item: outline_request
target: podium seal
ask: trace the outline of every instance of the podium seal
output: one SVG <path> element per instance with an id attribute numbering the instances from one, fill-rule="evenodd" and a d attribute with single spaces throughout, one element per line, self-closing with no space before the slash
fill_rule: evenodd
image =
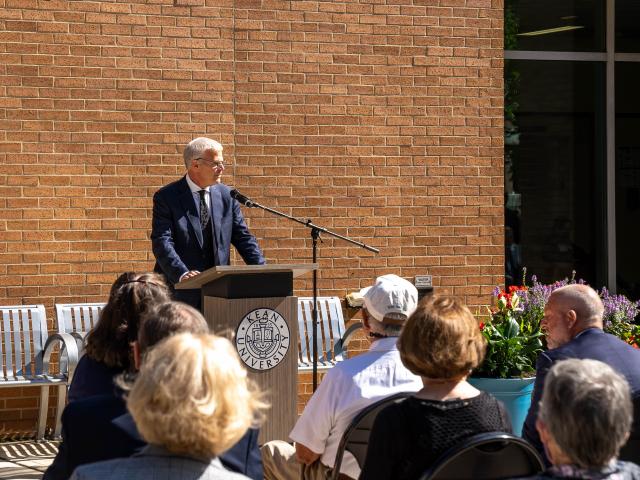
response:
<path id="1" fill-rule="evenodd" d="M 241 359 L 249 368 L 260 371 L 269 370 L 278 365 L 288 352 L 290 343 L 290 330 L 285 320 L 277 311 L 267 308 L 258 308 L 245 315 L 236 329 L 235 342 L 236 348 Z"/>

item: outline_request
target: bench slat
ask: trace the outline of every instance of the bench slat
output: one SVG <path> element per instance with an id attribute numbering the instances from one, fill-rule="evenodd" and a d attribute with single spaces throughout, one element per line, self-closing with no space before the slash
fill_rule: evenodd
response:
<path id="1" fill-rule="evenodd" d="M 15 309 L 8 308 L 3 310 L 3 324 L 5 344 L 5 354 L 6 378 L 15 378 L 15 373 L 13 363 L 13 344 L 11 336 L 11 329 L 12 313 Z"/>
<path id="2" fill-rule="evenodd" d="M 77 303 L 73 304 L 56 304 L 56 317 L 58 333 L 72 333 L 76 332 L 84 336 L 98 322 L 100 314 L 106 303 Z"/>
<path id="3" fill-rule="evenodd" d="M 32 331 L 29 327 L 30 319 L 30 312 L 24 308 L 21 312 L 22 326 L 22 332 L 25 333 L 19 337 L 22 339 L 22 346 L 24 353 L 24 359 L 22 364 L 22 376 L 31 376 L 32 374 L 31 365 L 32 367 L 31 346 L 31 337 Z"/>
<path id="4" fill-rule="evenodd" d="M 343 360 L 343 355 L 334 355 L 334 348 L 345 332 L 344 319 L 339 297 L 318 297 L 317 311 L 318 317 L 318 336 L 317 340 L 318 350 L 318 368 L 329 368 L 339 361 Z M 311 369 L 313 362 L 312 342 L 313 332 L 312 309 L 313 297 L 298 297 L 298 317 L 300 352 L 299 363 L 299 369 L 304 370 Z"/>

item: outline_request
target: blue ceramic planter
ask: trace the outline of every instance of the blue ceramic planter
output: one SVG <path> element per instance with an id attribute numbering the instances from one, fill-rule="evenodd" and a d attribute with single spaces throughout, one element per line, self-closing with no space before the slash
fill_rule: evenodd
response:
<path id="1" fill-rule="evenodd" d="M 531 398 L 534 386 L 535 378 L 523 378 L 508 379 L 486 378 L 472 377 L 467 379 L 469 383 L 478 389 L 490 393 L 499 400 L 502 401 L 510 415 L 514 434 L 521 436 L 522 432 L 522 428 L 531 403 Z"/>

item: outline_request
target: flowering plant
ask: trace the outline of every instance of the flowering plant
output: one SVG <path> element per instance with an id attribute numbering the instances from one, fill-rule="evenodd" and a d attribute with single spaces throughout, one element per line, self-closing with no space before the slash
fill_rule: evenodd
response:
<path id="1" fill-rule="evenodd" d="M 493 293 L 495 305 L 481 321 L 480 328 L 488 344 L 484 362 L 473 375 L 486 377 L 501 378 L 526 377 L 535 375 L 535 365 L 537 357 L 544 347 L 544 338 L 540 326 L 544 313 L 544 307 L 551 293 L 558 288 L 575 283 L 584 284 L 583 280 L 575 280 L 575 271 L 572 277 L 549 284 L 540 283 L 534 274 L 531 287 L 526 286 L 523 275 L 523 286 L 511 286 L 507 290 L 495 289 Z M 640 310 L 640 301 L 634 303 L 622 295 L 611 295 L 604 287 L 599 293 L 605 306 L 604 319 L 604 330 L 618 337 L 635 347 L 640 349 L 640 326 L 633 323 Z"/>
<path id="2" fill-rule="evenodd" d="M 633 302 L 623 295 L 613 295 L 609 293 L 607 289 L 605 287 L 599 292 L 604 304 L 604 311 L 603 322 L 605 332 L 615 335 L 635 348 L 640 348 L 640 325 L 633 323 L 635 318 L 640 312 L 640 301 Z"/>
<path id="3" fill-rule="evenodd" d="M 541 311 L 544 307 L 544 302 L 541 309 L 536 303 L 531 301 L 528 286 L 519 287 L 511 286 L 508 291 L 496 289 L 494 293 L 495 307 L 489 310 L 489 314 L 487 320 L 480 323 L 480 328 L 487 343 L 487 349 L 484 362 L 474 373 L 479 376 L 505 378 L 512 377 L 531 376 L 535 370 L 535 361 L 543 346 L 541 338 L 543 334 L 540 330 Z"/>

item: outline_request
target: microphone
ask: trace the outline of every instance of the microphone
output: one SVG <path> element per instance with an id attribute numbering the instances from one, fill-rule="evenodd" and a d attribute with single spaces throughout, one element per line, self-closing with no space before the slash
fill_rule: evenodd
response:
<path id="1" fill-rule="evenodd" d="M 243 205 L 250 208 L 254 207 L 256 205 L 249 198 L 243 195 L 236 189 L 232 189 L 230 192 L 230 196 L 236 200 Z"/>

